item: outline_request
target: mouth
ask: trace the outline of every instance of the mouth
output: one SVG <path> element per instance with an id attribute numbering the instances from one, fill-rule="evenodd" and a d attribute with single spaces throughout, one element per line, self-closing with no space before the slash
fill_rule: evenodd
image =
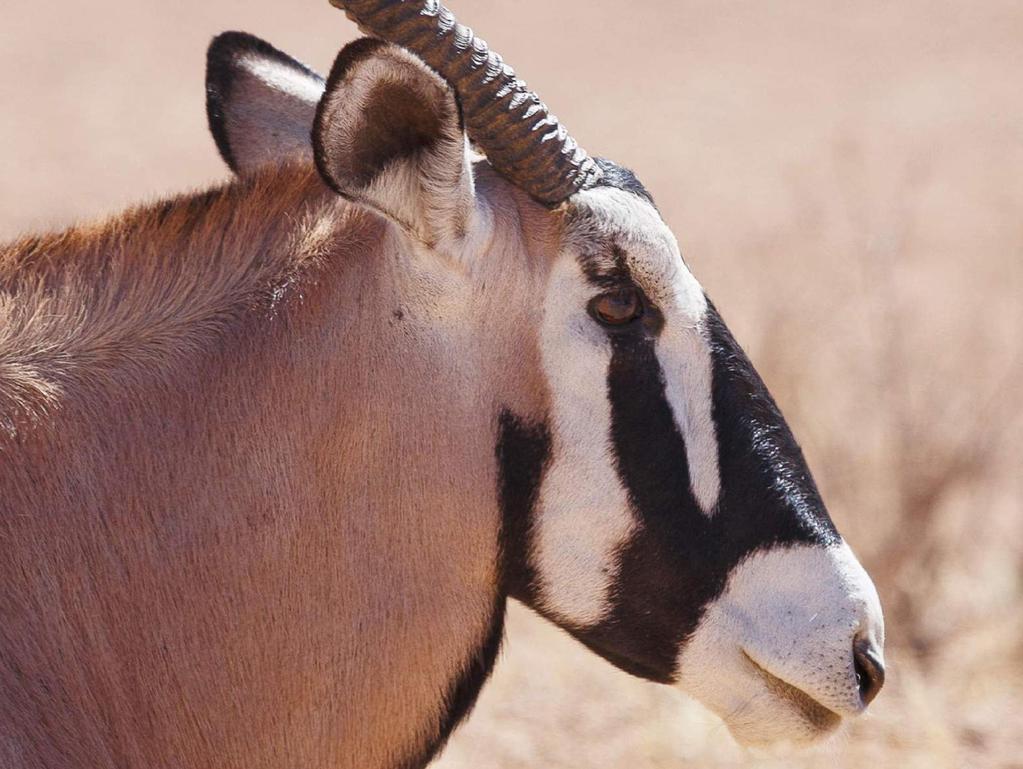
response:
<path id="1" fill-rule="evenodd" d="M 816 728 L 821 734 L 832 731 L 840 724 L 842 717 L 813 698 L 805 692 L 771 673 L 753 659 L 744 649 L 742 654 L 773 695 L 793 706 L 809 724 Z"/>

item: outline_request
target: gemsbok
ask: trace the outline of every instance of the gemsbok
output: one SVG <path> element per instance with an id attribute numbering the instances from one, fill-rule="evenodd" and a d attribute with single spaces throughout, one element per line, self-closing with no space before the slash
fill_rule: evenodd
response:
<path id="1" fill-rule="evenodd" d="M 617 666 L 635 675 L 687 691 L 721 717 L 742 744 L 813 740 L 862 711 L 883 685 L 883 621 L 875 588 L 831 522 L 796 442 L 765 386 L 691 273 L 650 195 L 630 171 L 587 155 L 507 66 L 435 0 L 334 0 L 370 35 L 342 49 L 326 81 L 266 43 L 239 32 L 218 36 L 208 53 L 207 104 L 211 132 L 236 178 L 222 187 L 130 210 L 105 223 L 21 240 L 0 249 L 0 768 L 409 769 L 427 764 L 472 706 L 496 659 L 508 596 L 520 600 Z"/>

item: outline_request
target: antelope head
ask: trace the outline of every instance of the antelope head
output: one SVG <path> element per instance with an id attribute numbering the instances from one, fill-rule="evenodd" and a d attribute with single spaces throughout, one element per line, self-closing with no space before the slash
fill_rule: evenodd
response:
<path id="1" fill-rule="evenodd" d="M 686 691 L 723 718 L 740 743 L 813 740 L 862 712 L 883 684 L 883 621 L 875 587 L 832 523 L 796 441 L 766 387 L 689 269 L 650 195 L 631 172 L 584 153 L 542 103 L 488 47 L 435 0 L 334 0 L 369 34 L 341 51 L 326 82 L 263 42 L 233 32 L 216 40 L 210 54 L 209 104 L 212 128 L 224 156 L 240 175 L 285 156 L 312 161 L 337 195 L 386 219 L 395 251 L 447 264 L 454 281 L 467 285 L 463 320 L 481 353 L 465 357 L 490 370 L 498 492 L 503 512 L 505 590 L 572 634 L 591 649 L 630 673 Z"/>

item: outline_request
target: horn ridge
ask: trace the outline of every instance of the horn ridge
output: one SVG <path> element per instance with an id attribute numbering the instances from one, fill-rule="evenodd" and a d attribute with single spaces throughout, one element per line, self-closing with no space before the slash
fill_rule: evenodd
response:
<path id="1" fill-rule="evenodd" d="M 526 86 L 509 65 L 468 27 L 459 23 L 451 11 L 438 0 L 330 0 L 331 4 L 341 9 L 366 34 L 403 46 L 421 58 L 450 83 L 460 98 L 467 135 L 486 155 L 491 164 L 500 174 L 542 203 L 552 206 L 562 202 L 576 192 L 598 184 L 603 172 L 592 158 L 576 143 L 539 97 Z"/>

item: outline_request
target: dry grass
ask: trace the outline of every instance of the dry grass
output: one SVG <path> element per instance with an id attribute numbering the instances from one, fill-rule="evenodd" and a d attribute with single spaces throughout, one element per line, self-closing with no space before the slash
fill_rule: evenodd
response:
<path id="1" fill-rule="evenodd" d="M 440 767 L 782 767 L 973 768 L 1023 766 L 1023 481 L 1020 473 L 1023 352 L 1023 7 L 1016 0 L 829 3 L 785 0 L 776 3 L 643 0 L 633 2 L 450 0 L 544 95 L 584 144 L 637 169 L 681 239 L 689 260 L 771 386 L 801 438 L 836 520 L 877 580 L 888 617 L 890 682 L 868 716 L 830 744 L 794 758 L 751 756 L 735 746 L 717 721 L 669 690 L 638 682 L 614 670 L 518 607 L 511 614 L 507 649 L 478 708 L 441 758 Z M 187 0 L 175 4 L 106 0 L 45 10 L 29 0 L 10 0 L 0 22 L 0 145 L 0 237 L 117 207 L 141 196 L 179 189 L 223 174 L 205 132 L 201 90 L 203 47 L 210 36 L 225 28 L 249 28 L 325 70 L 338 46 L 355 33 L 323 1 L 298 14 L 294 3 Z"/>

